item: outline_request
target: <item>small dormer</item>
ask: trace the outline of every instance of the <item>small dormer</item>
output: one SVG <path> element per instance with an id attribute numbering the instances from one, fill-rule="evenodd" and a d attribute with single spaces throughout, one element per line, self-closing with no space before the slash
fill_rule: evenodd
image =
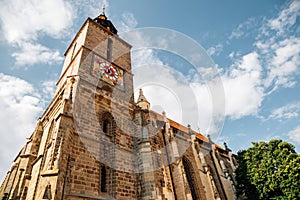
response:
<path id="1" fill-rule="evenodd" d="M 150 104 L 145 97 L 143 93 L 143 90 L 141 89 L 140 88 L 139 95 L 137 102 L 137 106 L 141 108 L 143 110 L 149 110 L 150 108 Z"/>

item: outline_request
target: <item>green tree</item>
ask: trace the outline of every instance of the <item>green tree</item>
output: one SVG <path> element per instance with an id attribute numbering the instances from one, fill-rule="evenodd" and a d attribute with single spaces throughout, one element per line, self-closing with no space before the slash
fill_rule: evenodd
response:
<path id="1" fill-rule="evenodd" d="M 272 140 L 268 142 L 254 142 L 252 147 L 238 152 L 237 158 L 239 165 L 236 170 L 236 179 L 238 184 L 237 191 L 237 195 L 242 199 L 300 199 L 300 155 L 296 153 L 292 144 L 278 140 Z"/>

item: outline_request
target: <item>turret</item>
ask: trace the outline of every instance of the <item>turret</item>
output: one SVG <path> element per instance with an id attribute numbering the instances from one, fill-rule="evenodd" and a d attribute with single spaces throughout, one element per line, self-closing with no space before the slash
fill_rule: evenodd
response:
<path id="1" fill-rule="evenodd" d="M 143 90 L 141 89 L 140 88 L 139 95 L 137 102 L 137 106 L 141 108 L 143 110 L 149 110 L 150 108 L 150 104 L 145 97 L 143 93 Z"/>

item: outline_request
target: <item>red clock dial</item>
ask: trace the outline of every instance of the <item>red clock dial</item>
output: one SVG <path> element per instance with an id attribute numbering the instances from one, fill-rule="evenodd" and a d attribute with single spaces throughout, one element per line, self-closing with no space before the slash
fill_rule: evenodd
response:
<path id="1" fill-rule="evenodd" d="M 114 81 L 116 81 L 118 79 L 119 75 L 119 74 L 116 68 L 112 65 L 108 63 L 104 62 L 100 64 L 100 69 L 105 76 L 110 79 Z"/>

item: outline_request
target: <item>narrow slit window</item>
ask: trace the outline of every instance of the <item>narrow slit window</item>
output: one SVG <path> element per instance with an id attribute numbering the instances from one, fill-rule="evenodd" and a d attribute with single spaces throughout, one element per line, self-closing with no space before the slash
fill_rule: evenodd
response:
<path id="1" fill-rule="evenodd" d="M 108 38 L 108 42 L 107 46 L 108 44 L 107 49 L 107 60 L 112 61 L 112 46 L 113 42 L 111 38 Z"/>
<path id="2" fill-rule="evenodd" d="M 107 184 L 106 186 L 107 182 L 107 176 L 106 178 L 107 174 L 106 168 L 107 167 L 103 166 L 101 168 L 101 192 L 107 192 Z"/>
<path id="3" fill-rule="evenodd" d="M 71 61 L 73 59 L 76 47 L 77 43 L 74 44 L 76 45 L 74 45 L 71 57 Z"/>

